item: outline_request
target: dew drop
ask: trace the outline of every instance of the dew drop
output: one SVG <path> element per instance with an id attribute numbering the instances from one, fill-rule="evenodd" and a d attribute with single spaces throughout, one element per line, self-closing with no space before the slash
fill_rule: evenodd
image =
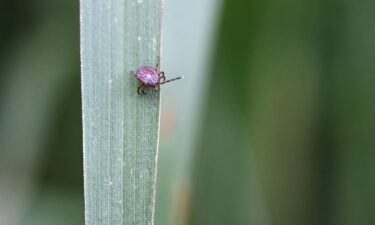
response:
<path id="1" fill-rule="evenodd" d="M 141 37 L 139 35 L 137 38 L 139 42 L 141 41 Z"/>
<path id="2" fill-rule="evenodd" d="M 139 4 L 142 4 L 143 2 L 143 0 L 137 0 L 138 5 Z"/>
<path id="3" fill-rule="evenodd" d="M 109 88 L 110 90 L 112 87 L 112 80 L 111 78 L 108 82 Z"/>

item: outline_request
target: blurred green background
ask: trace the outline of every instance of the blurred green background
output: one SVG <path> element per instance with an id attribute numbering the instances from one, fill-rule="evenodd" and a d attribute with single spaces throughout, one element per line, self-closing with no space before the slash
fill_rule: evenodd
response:
<path id="1" fill-rule="evenodd" d="M 367 0 L 298 0 L 242 0 L 172 1 L 165 2 L 164 25 L 164 49 L 163 68 L 167 76 L 184 75 L 186 79 L 163 88 L 162 116 L 156 218 L 156 225 L 335 225 L 375 225 L 375 1 Z M 77 1 L 37 0 L 32 1 L 0 0 L 0 225 L 84 225 L 82 162 L 79 48 L 79 5 Z"/>

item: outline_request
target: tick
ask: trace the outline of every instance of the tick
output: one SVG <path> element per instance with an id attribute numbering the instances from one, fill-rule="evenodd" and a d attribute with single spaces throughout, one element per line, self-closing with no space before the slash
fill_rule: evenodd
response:
<path id="1" fill-rule="evenodd" d="M 182 78 L 184 77 L 178 77 L 168 80 L 166 80 L 165 76 L 163 71 L 160 71 L 159 64 L 158 62 L 155 67 L 149 66 L 142 66 L 134 73 L 132 70 L 131 72 L 141 83 L 141 84 L 137 89 L 137 93 L 140 94 L 146 95 L 145 89 L 148 88 L 152 91 L 158 92 L 159 86 L 160 85 L 169 82 L 177 80 Z"/>

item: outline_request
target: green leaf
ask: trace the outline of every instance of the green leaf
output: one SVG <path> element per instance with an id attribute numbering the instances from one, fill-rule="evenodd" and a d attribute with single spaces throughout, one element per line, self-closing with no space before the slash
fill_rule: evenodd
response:
<path id="1" fill-rule="evenodd" d="M 82 72 L 83 123 L 85 210 L 86 225 L 125 224 L 153 224 L 155 197 L 156 171 L 158 150 L 159 114 L 159 96 L 154 100 L 149 96 L 141 96 L 136 93 L 138 82 L 130 72 L 143 65 L 155 65 L 159 59 L 160 51 L 161 21 L 161 1 L 123 0 L 93 1 L 85 1 L 81 0 L 81 50 Z"/>

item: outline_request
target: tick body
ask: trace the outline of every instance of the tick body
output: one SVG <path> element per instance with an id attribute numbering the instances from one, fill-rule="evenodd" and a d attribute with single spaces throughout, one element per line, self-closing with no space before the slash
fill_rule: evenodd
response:
<path id="1" fill-rule="evenodd" d="M 145 89 L 148 88 L 152 90 L 153 91 L 157 92 L 159 88 L 159 85 L 162 84 L 172 81 L 177 80 L 182 78 L 183 77 L 179 77 L 165 81 L 164 71 L 159 71 L 159 65 L 158 63 L 155 67 L 149 66 L 142 66 L 135 72 L 130 72 L 140 81 L 141 85 L 137 88 L 137 93 L 140 94 L 146 95 Z"/>
<path id="2" fill-rule="evenodd" d="M 143 66 L 139 68 L 135 74 L 136 78 L 143 84 L 147 86 L 153 86 L 157 85 L 161 76 L 163 76 L 163 78 L 165 78 L 164 75 L 162 75 L 155 70 L 155 68 L 148 66 Z"/>

